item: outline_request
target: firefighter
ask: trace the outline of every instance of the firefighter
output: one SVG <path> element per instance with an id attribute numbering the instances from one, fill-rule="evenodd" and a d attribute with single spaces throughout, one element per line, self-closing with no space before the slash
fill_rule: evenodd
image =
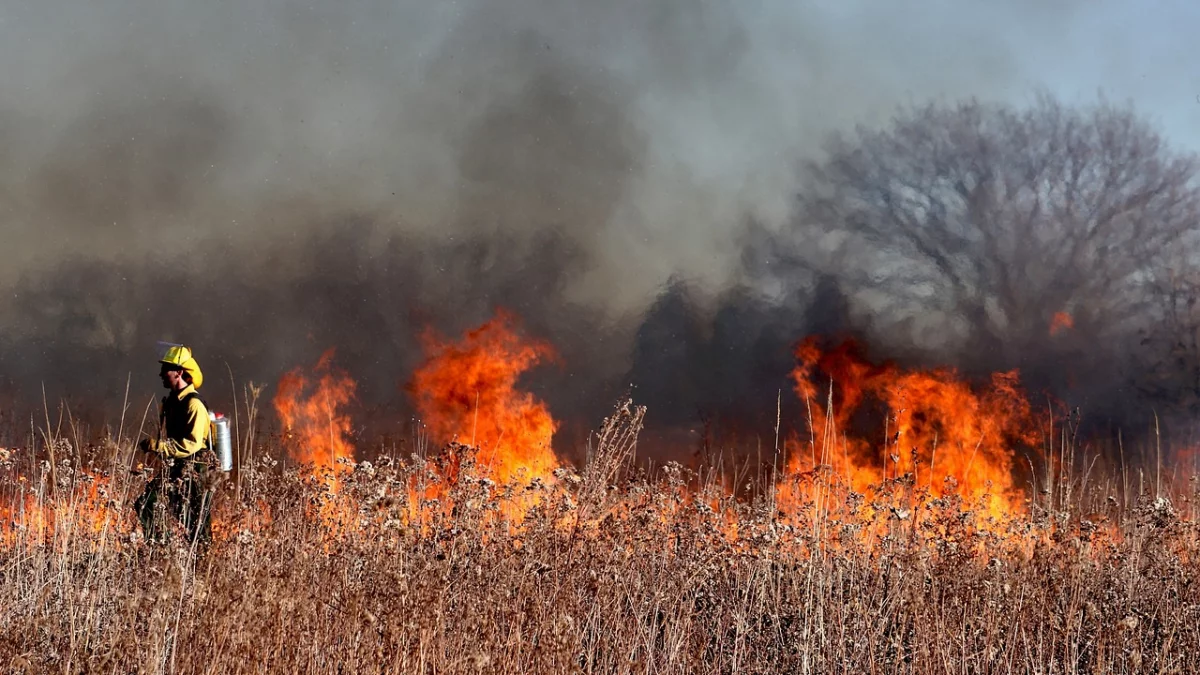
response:
<path id="1" fill-rule="evenodd" d="M 188 537 L 188 543 L 206 547 L 210 537 L 210 509 L 211 493 L 208 489 L 207 474 L 213 458 L 207 442 L 210 432 L 210 420 L 207 406 L 196 390 L 203 384 L 203 374 L 190 349 L 184 346 L 171 346 L 161 360 L 160 378 L 168 392 L 162 400 L 159 429 L 155 438 L 143 439 L 139 444 L 140 449 L 155 456 L 162 464 L 135 505 L 146 539 L 153 541 L 163 541 L 167 533 L 162 517 L 168 515 L 180 522 Z"/>

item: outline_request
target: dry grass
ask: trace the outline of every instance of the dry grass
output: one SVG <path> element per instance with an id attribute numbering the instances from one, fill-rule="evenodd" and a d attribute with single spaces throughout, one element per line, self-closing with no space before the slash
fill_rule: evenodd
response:
<path id="1" fill-rule="evenodd" d="M 48 434 L 58 465 L 28 466 L 10 456 L 0 476 L 0 503 L 10 506 L 0 558 L 0 665 L 16 672 L 301 672 L 896 673 L 1028 672 L 1032 673 L 1197 672 L 1200 667 L 1200 601 L 1194 562 L 1199 552 L 1194 525 L 1163 501 L 1141 496 L 1108 511 L 1115 522 L 1094 524 L 1070 506 L 1050 508 L 1048 499 L 1011 523 L 980 529 L 970 510 L 950 499 L 922 502 L 904 479 L 891 482 L 869 502 L 816 480 L 815 499 L 782 515 L 767 493 L 753 503 L 731 501 L 715 488 L 689 493 L 687 473 L 673 466 L 649 480 L 625 471 L 639 420 L 627 409 L 607 427 L 589 466 L 547 485 L 505 489 L 471 477 L 469 461 L 459 466 L 452 486 L 424 461 L 382 458 L 350 467 L 333 496 L 322 482 L 259 454 L 249 469 L 217 490 L 219 540 L 205 557 L 180 546 L 148 546 L 134 533 L 130 507 L 145 478 L 125 470 L 131 449 L 124 443 L 89 450 Z M 506 499 L 537 502 L 519 529 L 510 528 L 497 510 Z M 436 503 L 414 504 L 412 494 L 438 494 Z M 34 514 L 49 512 L 54 527 L 40 527 Z M 342 518 L 331 525 L 321 512 Z"/>

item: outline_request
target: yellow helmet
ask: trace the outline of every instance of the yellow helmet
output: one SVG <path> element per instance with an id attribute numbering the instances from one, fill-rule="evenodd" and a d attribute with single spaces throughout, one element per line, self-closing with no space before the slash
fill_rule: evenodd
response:
<path id="1" fill-rule="evenodd" d="M 203 380 L 203 374 L 198 364 L 191 351 L 188 347 L 180 345 L 172 345 L 167 350 L 164 356 L 159 362 L 170 365 L 177 366 L 183 369 L 191 378 L 193 386 L 197 389 L 201 387 Z"/>

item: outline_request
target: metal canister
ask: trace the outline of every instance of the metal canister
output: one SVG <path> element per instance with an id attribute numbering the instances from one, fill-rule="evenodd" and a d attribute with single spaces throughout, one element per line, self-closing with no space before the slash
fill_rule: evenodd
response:
<path id="1" fill-rule="evenodd" d="M 221 413 L 210 414 L 213 436 L 213 448 L 218 459 L 220 470 L 228 473 L 233 467 L 233 461 L 231 435 L 229 420 Z"/>

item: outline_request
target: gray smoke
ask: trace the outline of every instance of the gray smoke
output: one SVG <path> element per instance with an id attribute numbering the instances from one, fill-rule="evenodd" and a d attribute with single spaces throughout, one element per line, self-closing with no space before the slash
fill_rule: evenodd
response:
<path id="1" fill-rule="evenodd" d="M 637 338 L 642 315 L 673 275 L 688 279 L 703 297 L 738 297 L 746 223 L 783 224 L 789 215 L 795 168 L 833 128 L 885 118 L 898 101 L 960 95 L 1006 96 L 1033 83 L 1020 56 L 1030 43 L 1044 43 L 1074 20 L 1076 3 L 1019 2 L 983 10 L 945 1 L 923 6 L 922 16 L 878 3 L 686 2 L 671 0 L 605 2 L 518 0 L 429 3 L 372 1 L 219 3 L 57 0 L 10 6 L 0 22 L 0 184 L 0 326 L 0 376 L 20 391 L 46 383 L 49 395 L 114 398 L 134 372 L 134 390 L 153 388 L 153 344 L 160 339 L 195 344 L 208 369 L 212 392 L 228 389 L 227 363 L 237 380 L 269 381 L 335 345 L 342 365 L 361 379 L 366 404 L 388 407 L 419 357 L 416 335 L 428 324 L 452 334 L 488 317 L 498 304 L 518 312 L 532 333 L 556 343 L 566 364 L 534 379 L 567 411 L 591 411 L 641 376 L 630 365 L 652 363 L 654 340 Z M 804 325 L 781 308 L 756 308 L 715 320 L 732 334 L 740 322 L 777 332 Z M 749 349 L 746 339 L 727 337 L 697 348 L 716 353 Z"/>

